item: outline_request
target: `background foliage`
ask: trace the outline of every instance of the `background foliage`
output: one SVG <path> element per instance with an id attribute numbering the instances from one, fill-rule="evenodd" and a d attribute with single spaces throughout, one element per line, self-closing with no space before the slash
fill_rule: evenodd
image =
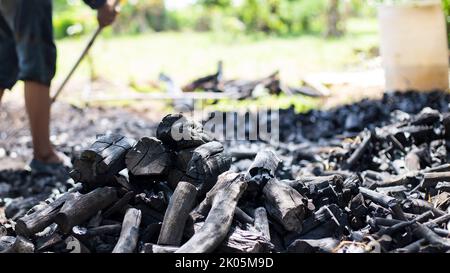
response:
<path id="1" fill-rule="evenodd" d="M 123 7 L 120 21 L 115 26 L 113 31 L 117 33 L 132 34 L 142 33 L 150 31 L 221 31 L 235 33 L 259 33 L 282 36 L 297 35 L 305 33 L 326 33 L 327 27 L 327 15 L 330 11 L 329 7 L 331 0 L 198 0 L 193 4 L 181 9 L 168 9 L 164 0 L 130 0 Z M 69 36 L 82 34 L 95 27 L 95 18 L 89 8 L 84 5 L 81 0 L 54 0 L 55 12 L 54 16 L 55 34 L 58 39 Z M 351 17 L 375 16 L 374 6 L 367 5 L 367 0 L 336 0 L 338 3 L 339 23 L 344 32 L 345 28 L 343 22 Z"/>

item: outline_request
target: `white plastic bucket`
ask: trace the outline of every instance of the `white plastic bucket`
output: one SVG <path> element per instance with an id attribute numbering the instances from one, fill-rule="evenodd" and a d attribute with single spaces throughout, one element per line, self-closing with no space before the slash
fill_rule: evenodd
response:
<path id="1" fill-rule="evenodd" d="M 449 78 L 448 69 L 449 65 L 448 42 L 447 37 L 446 22 L 442 7 L 441 1 L 413 1 L 403 4 L 380 5 L 378 9 L 381 37 L 381 45 L 380 49 L 383 62 L 383 67 L 385 71 L 386 90 L 391 91 L 398 91 L 415 90 L 420 91 L 443 90 L 448 90 L 449 86 Z"/>

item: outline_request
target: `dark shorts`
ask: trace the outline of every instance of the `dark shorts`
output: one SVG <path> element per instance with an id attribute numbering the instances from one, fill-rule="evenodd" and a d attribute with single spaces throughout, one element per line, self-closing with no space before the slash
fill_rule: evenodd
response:
<path id="1" fill-rule="evenodd" d="M 49 86 L 55 74 L 56 64 L 56 49 L 53 37 L 52 14 L 52 0 L 0 0 L 0 89 L 11 89 L 18 80 L 27 81 L 35 81 Z"/>

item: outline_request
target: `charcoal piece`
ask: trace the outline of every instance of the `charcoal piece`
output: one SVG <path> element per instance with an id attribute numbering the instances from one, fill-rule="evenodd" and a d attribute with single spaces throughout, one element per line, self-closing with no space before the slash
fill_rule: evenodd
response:
<path id="1" fill-rule="evenodd" d="M 213 187 L 219 175 L 229 170 L 231 163 L 231 157 L 227 154 L 223 152 L 224 149 L 222 144 L 216 141 L 207 143 L 196 148 L 191 159 L 188 164 L 186 174 L 190 177 L 194 179 L 195 183 L 199 185 L 200 195 L 203 195 Z"/>
<path id="2" fill-rule="evenodd" d="M 22 217 L 33 207 L 40 203 L 40 198 L 32 197 L 22 198 L 24 197 L 18 197 L 20 198 L 15 198 L 12 202 L 7 205 L 4 212 L 5 212 L 5 216 L 9 219 L 14 220 L 16 220 Z"/>
<path id="3" fill-rule="evenodd" d="M 137 175 L 160 176 L 166 174 L 170 166 L 170 154 L 161 141 L 155 138 L 143 137 L 130 149 L 126 155 L 125 163 L 128 169 L 133 175 Z"/>
<path id="4" fill-rule="evenodd" d="M 370 132 L 365 132 L 365 133 L 361 142 L 359 145 L 345 162 L 344 167 L 346 169 L 352 169 L 359 161 L 364 154 L 369 148 L 372 138 L 372 133 Z"/>
<path id="5" fill-rule="evenodd" d="M 35 247 L 33 243 L 25 238 L 21 236 L 18 236 L 14 238 L 13 237 L 9 238 L 9 236 L 4 236 L 0 242 L 0 253 L 34 253 L 35 251 Z M 3 243 L 6 242 L 6 244 Z M 6 237 L 8 238 L 3 238 Z M 3 246 L 1 245 L 4 244 Z"/>
<path id="6" fill-rule="evenodd" d="M 180 182 L 177 187 L 169 203 L 169 205 L 165 214 L 158 240 L 158 245 L 180 246 L 181 244 L 183 233 L 187 219 L 195 203 L 197 195 L 197 191 L 196 187 L 189 183 L 185 182 Z"/>
<path id="7" fill-rule="evenodd" d="M 125 160 L 126 153 L 134 145 L 135 140 L 116 134 L 110 134 L 108 135 L 102 135 L 98 136 L 95 142 L 91 145 L 89 149 L 85 150 L 81 153 L 80 157 L 75 160 L 73 172 L 71 172 L 71 176 L 75 181 L 85 183 L 93 187 L 100 186 L 113 179 L 113 177 L 126 167 Z"/>
<path id="8" fill-rule="evenodd" d="M 184 92 L 192 92 L 198 89 L 215 92 L 220 92 L 219 87 L 220 82 L 222 81 L 223 73 L 223 65 L 222 61 L 218 61 L 218 68 L 216 73 L 199 78 L 195 80 L 191 83 L 182 88 Z"/>
<path id="9" fill-rule="evenodd" d="M 56 216 L 55 220 L 62 232 L 66 234 L 70 232 L 74 226 L 78 225 L 86 221 L 100 211 L 106 208 L 118 199 L 116 189 L 109 187 L 101 187 L 103 188 L 98 188 L 93 191 L 86 194 L 80 194 L 74 195 L 66 201 Z"/>
<path id="10" fill-rule="evenodd" d="M 193 156 L 194 152 L 197 147 L 193 147 L 195 148 L 189 148 L 178 151 L 175 152 L 175 166 L 176 168 L 185 172 L 187 171 L 189 162 L 190 162 Z"/>
<path id="11" fill-rule="evenodd" d="M 254 224 L 256 229 L 261 232 L 264 237 L 268 240 L 270 241 L 271 240 L 270 233 L 270 228 L 266 210 L 264 207 L 260 207 L 254 210 Z"/>
<path id="12" fill-rule="evenodd" d="M 195 182 L 195 180 L 187 175 L 185 172 L 180 170 L 176 168 L 172 168 L 171 170 L 170 168 L 167 178 L 167 183 L 169 187 L 173 190 L 175 190 L 177 186 L 180 181 L 188 182 L 194 184 Z"/>
<path id="13" fill-rule="evenodd" d="M 135 195 L 135 193 L 131 191 L 129 192 L 128 192 L 124 195 L 113 205 L 107 210 L 103 213 L 103 217 L 106 218 L 107 218 L 116 213 L 120 211 L 123 211 L 126 206 L 132 199 Z"/>
<path id="14" fill-rule="evenodd" d="M 45 204 L 42 208 L 32 213 L 28 214 L 21 218 L 17 220 L 15 228 L 17 234 L 22 235 L 26 237 L 33 235 L 36 233 L 41 231 L 54 222 L 56 216 L 63 204 L 74 194 L 70 193 L 66 193 L 53 202 L 49 204 Z"/>
<path id="15" fill-rule="evenodd" d="M 234 216 L 236 220 L 243 224 L 252 224 L 254 223 L 254 219 L 241 209 L 238 207 L 237 206 L 235 210 L 235 214 Z"/>
<path id="16" fill-rule="evenodd" d="M 131 253 L 135 252 L 137 245 L 138 241 L 139 229 L 141 222 L 142 213 L 138 210 L 133 208 L 129 208 L 125 214 L 119 239 L 112 252 L 115 253 Z"/>
<path id="17" fill-rule="evenodd" d="M 306 207 L 303 196 L 301 195 L 291 187 L 278 181 L 277 179 L 271 179 L 266 184 L 263 189 L 265 200 L 265 207 L 267 210 L 268 214 L 275 218 L 279 223 L 283 225 L 286 230 L 300 232 L 302 229 L 302 225 L 305 215 Z"/>
<path id="18" fill-rule="evenodd" d="M 254 229 L 246 230 L 242 229 L 238 227 L 232 227 L 228 235 L 222 243 L 219 249 L 221 252 L 232 253 L 268 253 L 273 247 L 269 240 L 260 232 Z"/>
<path id="19" fill-rule="evenodd" d="M 253 178 L 256 176 L 267 174 L 270 178 L 275 176 L 275 172 L 281 162 L 281 161 L 275 153 L 274 151 L 270 150 L 265 150 L 258 152 L 258 153 L 248 171 L 249 175 Z"/>
<path id="20" fill-rule="evenodd" d="M 197 147 L 213 140 L 207 133 L 203 131 L 203 128 L 201 124 L 187 118 L 181 114 L 172 114 L 163 118 L 157 129 L 157 138 L 161 140 L 163 143 L 176 150 L 179 150 L 188 148 Z"/>
<path id="21" fill-rule="evenodd" d="M 368 199 L 384 207 L 384 208 L 391 209 L 394 214 L 398 219 L 402 220 L 406 220 L 406 216 L 405 216 L 400 204 L 399 201 L 392 197 L 361 187 L 359 189 L 363 196 Z"/>
<path id="22" fill-rule="evenodd" d="M 205 199 L 192 213 L 202 215 L 206 217 L 204 222 L 199 231 L 194 234 L 185 244 L 181 246 L 177 253 L 201 253 L 214 251 L 226 237 L 230 229 L 235 210 L 237 203 L 245 190 L 247 185 L 243 176 L 235 173 L 227 172 L 219 176 L 217 183 L 208 193 Z"/>

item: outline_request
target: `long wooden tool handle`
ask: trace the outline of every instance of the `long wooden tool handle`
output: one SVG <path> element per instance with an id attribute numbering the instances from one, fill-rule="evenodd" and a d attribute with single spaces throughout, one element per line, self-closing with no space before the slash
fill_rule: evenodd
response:
<path id="1" fill-rule="evenodd" d="M 57 90 L 54 96 L 53 97 L 51 102 L 54 103 L 58 97 L 64 89 L 66 85 L 80 64 L 88 53 L 90 49 L 101 32 L 103 28 L 99 27 L 98 27 L 96 31 L 89 41 L 89 42 L 78 59 L 77 60 L 75 64 L 72 68 L 71 70 Z"/>
<path id="2" fill-rule="evenodd" d="M 80 64 L 86 56 L 101 32 L 103 28 L 99 26 L 89 41 L 87 45 L 71 70 L 57 90 L 51 101 L 52 105 L 55 102 L 64 89 L 66 85 Z M 117 8 L 120 3 L 120 0 L 116 0 L 114 3 L 114 8 Z"/>

